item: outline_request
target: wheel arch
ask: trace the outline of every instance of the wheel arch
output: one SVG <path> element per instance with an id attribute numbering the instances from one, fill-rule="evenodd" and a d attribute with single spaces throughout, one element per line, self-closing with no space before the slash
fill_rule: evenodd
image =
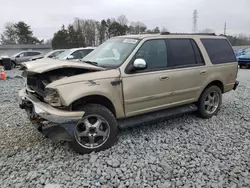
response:
<path id="1" fill-rule="evenodd" d="M 76 110 L 83 106 L 83 105 L 92 103 L 94 104 L 98 104 L 104 106 L 110 110 L 116 118 L 117 113 L 114 105 L 111 100 L 106 97 L 102 95 L 88 95 L 90 96 L 85 96 L 78 99 L 71 103 L 71 106 L 72 110 Z"/>
<path id="2" fill-rule="evenodd" d="M 216 85 L 214 86 L 218 86 L 221 90 L 222 93 L 224 93 L 224 85 L 222 81 L 218 80 L 215 80 L 211 82 L 206 85 L 203 89 L 199 96 L 200 99 L 200 97 L 205 90 L 211 86 Z"/>

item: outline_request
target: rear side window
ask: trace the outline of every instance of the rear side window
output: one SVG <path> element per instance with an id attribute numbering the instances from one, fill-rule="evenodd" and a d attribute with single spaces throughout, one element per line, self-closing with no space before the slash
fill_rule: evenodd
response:
<path id="1" fill-rule="evenodd" d="M 169 63 L 168 67 L 183 67 L 194 66 L 198 64 L 203 64 L 203 59 L 199 50 L 196 43 L 193 40 L 189 39 L 167 39 L 167 44 L 169 55 Z"/>
<path id="2" fill-rule="evenodd" d="M 215 64 L 221 64 L 225 63 L 236 62 L 237 61 L 233 50 L 229 43 L 226 39 L 201 39 L 201 41 L 203 44 L 209 56 L 212 63 Z"/>
<path id="3" fill-rule="evenodd" d="M 33 56 L 42 54 L 39 52 L 27 52 L 28 54 L 28 56 Z"/>

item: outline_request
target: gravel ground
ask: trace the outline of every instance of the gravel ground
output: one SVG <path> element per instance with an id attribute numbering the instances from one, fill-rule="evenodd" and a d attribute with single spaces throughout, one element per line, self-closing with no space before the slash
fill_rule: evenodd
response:
<path id="1" fill-rule="evenodd" d="M 250 182 L 250 70 L 239 70 L 239 76 L 240 85 L 236 91 L 232 91 L 224 95 L 222 108 L 219 115 L 208 120 L 199 119 L 193 114 L 180 116 L 160 122 L 128 129 L 121 131 L 118 142 L 115 146 L 108 150 L 87 155 L 80 155 L 73 152 L 66 143 L 55 143 L 43 137 L 34 129 L 26 118 L 26 114 L 18 108 L 18 98 L 17 93 L 23 86 L 23 81 L 18 70 L 7 72 L 8 79 L 0 82 L 0 187 L 27 187 L 36 188 L 83 187 L 100 187 L 107 188 L 116 187 L 120 188 L 125 187 L 135 188 L 140 187 L 160 187 L 164 188 L 171 187 L 201 187 L 250 188 Z"/>

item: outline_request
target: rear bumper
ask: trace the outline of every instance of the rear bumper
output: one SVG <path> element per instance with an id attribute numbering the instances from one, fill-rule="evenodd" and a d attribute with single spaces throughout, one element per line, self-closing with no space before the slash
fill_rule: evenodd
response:
<path id="1" fill-rule="evenodd" d="M 236 90 L 239 84 L 239 81 L 236 81 L 234 85 L 233 89 Z"/>

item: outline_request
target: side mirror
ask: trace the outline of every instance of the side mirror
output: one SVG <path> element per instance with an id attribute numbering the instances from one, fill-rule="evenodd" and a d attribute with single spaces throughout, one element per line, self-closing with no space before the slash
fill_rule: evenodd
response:
<path id="1" fill-rule="evenodd" d="M 17 55 L 16 58 L 20 58 L 20 55 Z"/>
<path id="2" fill-rule="evenodd" d="M 144 59 L 138 58 L 139 59 L 135 59 L 135 61 L 133 63 L 133 67 L 136 69 L 141 70 L 146 68 L 147 66 L 146 61 Z"/>
<path id="3" fill-rule="evenodd" d="M 74 59 L 74 56 L 70 55 L 66 58 L 69 60 Z"/>

